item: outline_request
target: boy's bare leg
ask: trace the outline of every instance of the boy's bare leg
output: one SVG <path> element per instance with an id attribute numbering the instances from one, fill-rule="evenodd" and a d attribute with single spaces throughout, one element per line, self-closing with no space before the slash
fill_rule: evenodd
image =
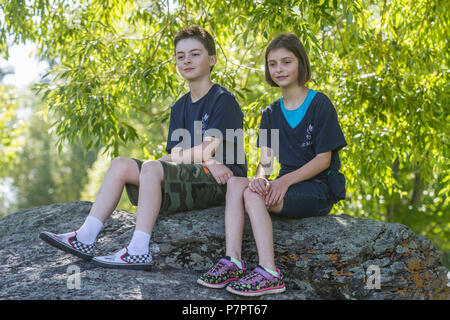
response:
<path id="1" fill-rule="evenodd" d="M 132 159 L 122 157 L 118 157 L 113 159 L 111 164 L 105 175 L 104 179 L 97 194 L 94 202 L 89 213 L 89 216 L 93 216 L 100 220 L 103 223 L 105 223 L 117 206 L 118 203 L 122 194 L 125 183 L 129 183 L 139 185 L 139 169 L 137 163 Z"/>
<path id="2" fill-rule="evenodd" d="M 226 255 L 241 260 L 242 240 L 245 220 L 244 219 L 244 201 L 243 194 L 249 183 L 249 179 L 242 177 L 231 177 L 227 183 L 227 188 L 225 208 L 225 222 L 226 244 Z"/>
<path id="3" fill-rule="evenodd" d="M 125 183 L 132 183 L 139 186 L 139 168 L 134 160 L 121 157 L 117 157 L 112 162 L 106 173 L 103 181 L 88 215 L 83 224 L 77 231 L 57 235 L 53 233 L 45 231 L 40 234 L 40 238 L 51 245 L 82 258 L 90 260 L 93 256 L 94 252 L 94 243 L 104 224 L 116 207 L 120 199 Z"/>
<path id="4" fill-rule="evenodd" d="M 153 160 L 143 162 L 141 167 L 141 171 L 139 175 L 139 184 L 138 207 L 136 221 L 136 226 L 128 246 L 120 250 L 113 255 L 94 257 L 92 261 L 99 266 L 113 268 L 126 269 L 149 270 L 152 263 L 152 257 L 149 251 L 149 244 L 152 231 L 160 210 L 162 199 L 161 183 L 163 180 L 163 168 L 159 160 Z"/>
<path id="5" fill-rule="evenodd" d="M 162 198 L 161 184 L 164 178 L 164 171 L 161 163 L 157 160 L 151 160 L 143 163 L 139 179 L 140 183 L 139 188 L 139 197 L 136 224 L 136 230 L 144 232 L 151 235 L 155 223 L 161 208 Z"/>

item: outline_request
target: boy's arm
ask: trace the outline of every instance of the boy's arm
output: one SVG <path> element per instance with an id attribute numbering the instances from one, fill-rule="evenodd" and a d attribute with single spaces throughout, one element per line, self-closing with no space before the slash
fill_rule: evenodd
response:
<path id="1" fill-rule="evenodd" d="M 178 163 L 203 163 L 211 160 L 217 148 L 221 144 L 221 139 L 216 138 L 208 136 L 207 135 L 204 139 L 203 143 L 192 148 L 184 150 L 180 147 L 175 147 L 171 149 L 171 154 L 165 156 L 160 160 L 173 162 Z"/>
<path id="2" fill-rule="evenodd" d="M 226 166 L 220 162 L 219 162 L 213 158 L 203 163 L 201 164 L 208 169 L 218 184 L 225 184 L 234 175 L 231 169 Z"/>
<path id="3" fill-rule="evenodd" d="M 212 158 L 215 151 L 220 144 L 222 140 L 212 137 L 205 137 L 203 143 L 195 147 L 185 150 L 180 147 L 175 147 L 171 149 L 171 154 L 166 155 L 159 160 L 178 163 L 200 163 L 206 167 L 211 173 L 218 184 L 225 184 L 233 176 L 233 172 L 228 167 Z"/>

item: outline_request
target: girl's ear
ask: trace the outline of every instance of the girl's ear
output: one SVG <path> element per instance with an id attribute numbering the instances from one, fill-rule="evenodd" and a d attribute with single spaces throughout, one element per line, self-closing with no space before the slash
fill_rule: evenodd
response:
<path id="1" fill-rule="evenodd" d="M 210 57 L 209 55 L 210 63 L 210 67 L 216 66 L 215 65 L 217 62 L 217 56 L 215 55 L 211 55 Z"/>

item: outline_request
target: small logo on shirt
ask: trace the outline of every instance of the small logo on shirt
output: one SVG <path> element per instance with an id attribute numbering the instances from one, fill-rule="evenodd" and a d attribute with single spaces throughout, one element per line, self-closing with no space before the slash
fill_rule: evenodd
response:
<path id="1" fill-rule="evenodd" d="M 205 131 L 207 126 L 209 117 L 208 113 L 205 113 L 202 118 L 202 133 L 203 135 Z"/>
<path id="2" fill-rule="evenodd" d="M 312 137 L 313 125 L 309 124 L 306 133 L 306 140 L 300 145 L 303 147 L 310 146 L 312 143 Z"/>

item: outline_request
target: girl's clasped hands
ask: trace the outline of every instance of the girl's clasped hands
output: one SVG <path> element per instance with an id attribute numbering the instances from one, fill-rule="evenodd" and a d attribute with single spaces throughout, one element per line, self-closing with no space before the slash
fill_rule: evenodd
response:
<path id="1" fill-rule="evenodd" d="M 254 178 L 249 184 L 249 189 L 254 192 L 259 194 L 264 198 L 266 207 L 269 208 L 280 203 L 283 199 L 287 191 L 289 186 L 281 178 L 274 180 L 270 181 L 265 178 Z"/>

